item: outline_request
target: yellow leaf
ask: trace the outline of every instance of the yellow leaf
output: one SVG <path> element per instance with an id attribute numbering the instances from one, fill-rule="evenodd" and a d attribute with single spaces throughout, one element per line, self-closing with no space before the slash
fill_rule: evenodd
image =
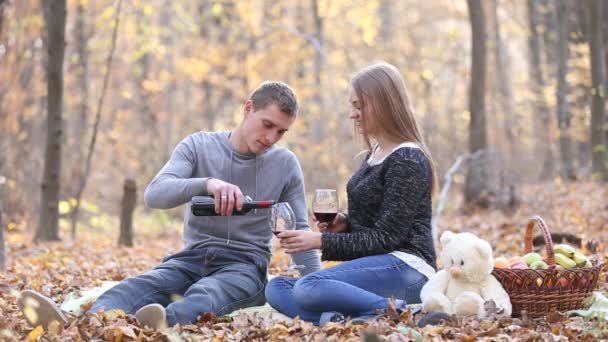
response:
<path id="1" fill-rule="evenodd" d="M 70 203 L 67 201 L 59 201 L 59 214 L 61 215 L 65 215 L 69 213 L 70 213 L 71 209 Z"/>
<path id="2" fill-rule="evenodd" d="M 105 317 L 110 320 L 117 318 L 123 317 L 126 315 L 124 311 L 119 309 L 113 309 L 106 312 L 105 313 Z"/>
<path id="3" fill-rule="evenodd" d="M 424 69 L 421 75 L 424 80 L 432 80 L 433 78 L 433 72 L 431 70 L 427 69 Z"/>
<path id="4" fill-rule="evenodd" d="M 38 326 L 28 334 L 28 339 L 30 342 L 34 342 L 38 340 L 38 338 L 42 336 L 44 334 L 44 330 L 42 326 L 38 325 L 40 326 Z"/>
<path id="5" fill-rule="evenodd" d="M 24 305 L 23 312 L 24 316 L 26 316 L 27 320 L 32 323 L 35 324 L 37 323 L 39 318 L 38 315 L 37 310 L 40 306 L 39 302 L 34 299 L 30 297 L 26 297 L 24 301 Z"/>

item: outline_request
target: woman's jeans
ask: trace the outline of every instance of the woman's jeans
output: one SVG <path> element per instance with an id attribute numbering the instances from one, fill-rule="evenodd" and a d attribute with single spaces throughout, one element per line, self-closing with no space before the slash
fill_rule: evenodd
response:
<path id="1" fill-rule="evenodd" d="M 383 254 L 361 258 L 342 263 L 334 267 L 309 274 L 299 279 L 284 277 L 276 277 L 269 282 L 266 288 L 266 299 L 271 306 L 280 312 L 292 318 L 298 316 L 302 319 L 318 325 L 320 316 L 324 312 L 336 311 L 352 317 L 376 314 L 376 310 L 386 310 L 391 297 L 404 300 L 408 303 L 420 303 L 420 293 L 421 289 L 428 279 L 423 275 L 395 256 L 388 254 Z"/>
<path id="2" fill-rule="evenodd" d="M 185 250 L 164 259 L 162 264 L 144 274 L 124 280 L 101 295 L 89 311 L 96 312 L 103 308 L 107 311 L 120 308 L 131 315 L 143 306 L 153 303 L 158 303 L 165 306 L 168 325 L 194 323 L 200 314 L 207 312 L 224 315 L 241 308 L 264 304 L 264 286 L 266 282 L 267 260 L 252 254 L 239 253 L 226 249 L 206 249 Z"/>

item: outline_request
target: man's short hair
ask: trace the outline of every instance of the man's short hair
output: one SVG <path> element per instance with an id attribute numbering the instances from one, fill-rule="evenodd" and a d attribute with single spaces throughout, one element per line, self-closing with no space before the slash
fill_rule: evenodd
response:
<path id="1" fill-rule="evenodd" d="M 279 107 L 280 111 L 291 116 L 297 115 L 299 107 L 297 98 L 292 88 L 283 82 L 277 81 L 266 81 L 259 85 L 251 94 L 249 98 L 252 101 L 254 110 L 257 110 L 265 108 L 270 105 L 275 104 Z"/>

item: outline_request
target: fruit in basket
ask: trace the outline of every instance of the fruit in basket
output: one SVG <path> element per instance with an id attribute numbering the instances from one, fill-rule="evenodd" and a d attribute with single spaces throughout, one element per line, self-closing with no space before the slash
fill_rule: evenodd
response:
<path id="1" fill-rule="evenodd" d="M 569 280 L 565 277 L 560 277 L 558 281 L 559 285 L 559 286 L 563 288 L 568 287 L 569 283 Z"/>
<path id="2" fill-rule="evenodd" d="M 577 266 L 576 262 L 565 255 L 560 253 L 556 253 L 554 256 L 556 264 L 557 264 L 565 268 L 569 268 Z"/>
<path id="3" fill-rule="evenodd" d="M 506 261 L 508 261 L 510 265 L 511 264 L 515 263 L 517 261 L 521 260 L 521 257 L 519 256 L 515 256 L 510 258 Z"/>
<path id="4" fill-rule="evenodd" d="M 516 261 L 510 265 L 511 267 L 511 269 L 527 269 L 529 268 L 527 263 L 523 260 L 519 260 L 517 261 Z"/>
<path id="5" fill-rule="evenodd" d="M 559 244 L 554 246 L 553 250 L 556 255 L 559 254 L 563 255 L 569 258 L 574 258 L 576 252 L 575 248 L 569 245 L 565 244 Z"/>
<path id="6" fill-rule="evenodd" d="M 498 257 L 500 258 L 496 258 L 493 260 L 494 264 L 494 268 L 510 268 L 510 263 L 504 258 Z"/>
<path id="7" fill-rule="evenodd" d="M 532 264 L 537 261 L 542 261 L 542 257 L 540 254 L 533 252 L 532 252 L 523 256 L 522 259 L 523 260 L 530 266 Z"/>
<path id="8" fill-rule="evenodd" d="M 591 267 L 591 263 L 587 257 L 581 253 L 579 252 L 575 252 L 574 256 L 572 259 L 576 264 L 579 267 Z"/>
<path id="9" fill-rule="evenodd" d="M 537 260 L 535 261 L 528 266 L 532 269 L 548 269 L 548 265 L 542 260 Z"/>

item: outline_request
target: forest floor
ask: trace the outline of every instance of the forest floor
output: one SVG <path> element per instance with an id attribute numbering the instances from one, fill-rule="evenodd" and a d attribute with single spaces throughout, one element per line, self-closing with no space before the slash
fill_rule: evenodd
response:
<path id="1" fill-rule="evenodd" d="M 416 317 L 407 314 L 391 319 L 382 319 L 361 325 L 333 324 L 320 328 L 299 320 L 288 323 L 274 321 L 270 319 L 240 315 L 234 318 L 202 316 L 196 324 L 174 327 L 162 333 L 140 327 L 133 316 L 104 314 L 69 317 L 69 323 L 64 327 L 55 326 L 47 331 L 28 325 L 16 306 L 16 297 L 21 289 L 34 289 L 61 303 L 69 293 L 99 286 L 105 280 L 121 280 L 126 277 L 139 274 L 159 263 L 163 256 L 179 250 L 181 246 L 181 235 L 176 225 L 175 229 L 145 233 L 136 230 L 135 248 L 116 248 L 117 230 L 112 228 L 110 232 L 82 232 L 75 243 L 66 238 L 62 242 L 31 244 L 31 229 L 11 229 L 6 234 L 9 261 L 7 273 L 0 273 L 0 340 L 56 340 L 60 341 L 101 339 L 115 341 L 184 340 L 188 341 L 279 340 L 309 340 L 313 341 L 374 340 L 401 341 L 410 339 L 404 332 L 409 328 L 421 334 L 425 340 L 450 340 L 587 341 L 608 340 L 608 320 L 567 317 L 556 312 L 540 319 L 520 318 L 484 320 L 462 317 L 457 317 L 444 325 L 415 328 Z M 446 230 L 472 232 L 491 242 L 496 256 L 522 255 L 524 229 L 528 219 L 535 214 L 542 216 L 552 231 L 573 234 L 581 238 L 584 245 L 592 246 L 601 260 L 608 260 L 608 187 L 592 183 L 579 182 L 570 184 L 552 183 L 525 187 L 519 191 L 520 206 L 509 212 L 497 210 L 482 210 L 468 213 L 458 209 L 458 199 L 453 200 L 440 222 L 440 232 Z M 280 250 L 273 256 L 270 273 L 275 273 L 287 265 L 289 259 Z M 605 271 L 600 277 L 599 290 L 606 293 L 608 289 Z M 113 238 L 99 238 L 101 233 Z"/>

